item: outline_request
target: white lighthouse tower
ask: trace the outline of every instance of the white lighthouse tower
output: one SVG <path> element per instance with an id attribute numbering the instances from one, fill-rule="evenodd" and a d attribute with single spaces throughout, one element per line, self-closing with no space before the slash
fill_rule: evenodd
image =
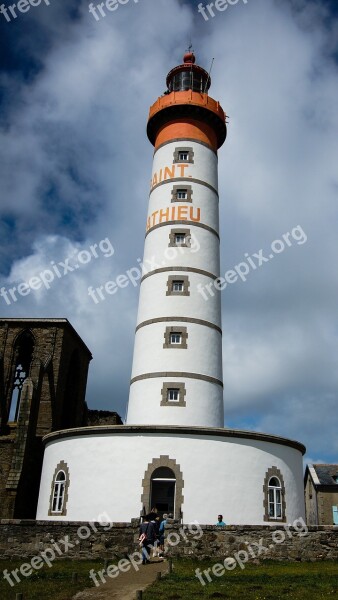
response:
<path id="1" fill-rule="evenodd" d="M 151 107 L 147 130 L 149 139 L 155 148 L 147 220 L 144 259 L 145 272 L 141 284 L 127 424 L 170 424 L 215 427 L 223 427 L 222 339 L 220 293 L 216 292 L 207 302 L 199 290 L 213 283 L 219 276 L 220 263 L 219 243 L 218 149 L 226 138 L 225 115 L 219 103 L 209 97 L 210 78 L 207 72 L 195 64 L 194 53 L 186 53 L 183 64 L 172 69 L 167 77 L 168 92 Z"/>
<path id="2" fill-rule="evenodd" d="M 44 437 L 45 449 L 37 518 L 42 520 L 89 521 L 104 511 L 116 522 L 124 522 L 148 513 L 155 506 L 159 512 L 173 513 L 175 519 L 188 523 L 196 520 L 202 524 L 212 524 L 220 512 L 228 523 L 242 525 L 271 525 L 290 522 L 305 516 L 302 459 L 305 449 L 301 443 L 265 433 L 228 429 L 223 426 L 223 398 L 220 294 L 214 284 L 219 275 L 219 230 L 217 154 L 226 137 L 225 115 L 219 103 L 209 97 L 210 78 L 207 72 L 195 64 L 194 53 L 186 53 L 183 64 L 170 71 L 167 78 L 168 91 L 151 106 L 147 130 L 149 139 L 155 148 L 145 237 L 144 272 L 141 284 L 127 420 L 125 425 L 106 425 L 53 432 Z M 53 498 L 60 488 L 59 473 L 63 473 L 62 510 L 55 510 Z M 205 286 L 211 286 L 214 295 L 204 293 Z"/>

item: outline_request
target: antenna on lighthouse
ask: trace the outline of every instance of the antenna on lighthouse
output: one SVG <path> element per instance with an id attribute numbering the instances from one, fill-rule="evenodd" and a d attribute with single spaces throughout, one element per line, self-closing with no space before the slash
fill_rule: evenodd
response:
<path id="1" fill-rule="evenodd" d="M 205 93 L 209 82 L 211 77 L 212 67 L 213 69 L 213 64 L 215 59 L 213 57 L 212 60 L 210 68 L 208 75 L 208 77 L 205 85 L 204 92 Z"/>
<path id="2" fill-rule="evenodd" d="M 190 54 L 194 54 L 194 52 L 191 37 L 189 39 L 189 44 L 187 50 L 188 53 Z M 190 79 L 191 90 L 193 87 L 193 61 L 191 61 Z"/>

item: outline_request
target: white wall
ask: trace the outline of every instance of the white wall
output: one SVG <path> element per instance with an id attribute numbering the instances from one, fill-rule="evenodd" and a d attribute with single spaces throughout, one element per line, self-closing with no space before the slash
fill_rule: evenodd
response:
<path id="1" fill-rule="evenodd" d="M 184 322 L 175 324 L 179 330 L 180 326 L 187 328 L 188 337 L 186 349 L 176 348 L 162 348 L 165 341 L 164 334 L 168 323 L 160 323 L 152 324 L 141 328 L 137 331 L 135 339 L 135 357 L 132 374 L 132 378 L 145 373 L 173 371 L 183 371 L 206 375 L 217 379 L 222 380 L 221 343 L 222 343 L 221 334 L 216 330 L 202 325 Z M 209 351 L 205 352 L 206 346 Z"/>
<path id="2" fill-rule="evenodd" d="M 203 426 L 207 417 L 208 427 L 221 427 L 224 421 L 223 404 L 223 388 L 217 384 L 190 378 L 174 377 L 164 377 L 160 378 L 154 378 L 136 381 L 131 385 L 130 392 L 128 414 L 128 424 L 139 424 L 146 425 L 150 423 L 156 414 L 156 423 L 162 425 L 177 425 L 177 423 L 188 426 Z M 162 400 L 161 391 L 164 383 L 174 382 L 179 383 L 185 383 L 186 393 L 185 397 L 186 407 L 162 406 L 158 409 Z"/>
<path id="3" fill-rule="evenodd" d="M 184 316 L 187 308 L 186 300 L 186 296 L 166 296 L 168 276 L 177 275 L 177 280 L 183 275 L 188 276 L 190 284 L 189 309 L 188 317 L 208 321 L 221 328 L 220 296 L 220 292 L 213 287 L 211 288 L 214 296 L 210 296 L 209 292 L 206 291 L 207 301 L 198 290 L 199 282 L 203 288 L 212 281 L 209 277 L 191 272 L 187 273 L 183 273 L 178 271 L 159 273 L 144 280 L 140 289 L 139 308 L 137 322 L 138 324 L 155 318 L 167 316 Z"/>
<path id="4" fill-rule="evenodd" d="M 81 436 L 48 443 L 46 448 L 42 476 L 37 518 L 47 521 L 52 478 L 57 464 L 62 460 L 68 464 L 70 475 L 69 498 L 66 517 L 51 517 L 55 520 L 74 520 L 85 521 L 94 520 L 105 511 L 113 522 L 126 521 L 139 516 L 141 510 L 142 480 L 150 462 L 162 455 L 168 455 L 179 464 L 184 480 L 184 502 L 182 508 L 185 522 L 196 520 L 202 524 L 214 524 L 220 512 L 228 524 L 264 524 L 263 485 L 266 472 L 272 465 L 280 469 L 284 479 L 286 491 L 286 516 L 289 523 L 300 517 L 305 518 L 303 490 L 302 457 L 298 450 L 279 444 L 248 439 L 199 435 L 131 433 L 122 431 L 118 434 Z"/>

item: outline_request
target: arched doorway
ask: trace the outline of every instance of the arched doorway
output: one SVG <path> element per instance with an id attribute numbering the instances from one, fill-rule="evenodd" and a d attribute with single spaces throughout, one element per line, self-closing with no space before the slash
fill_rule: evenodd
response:
<path id="1" fill-rule="evenodd" d="M 158 467 L 152 474 L 151 479 L 150 502 L 151 508 L 156 508 L 159 514 L 168 513 L 175 514 L 175 498 L 176 478 L 174 473 L 169 467 Z"/>
<path id="2" fill-rule="evenodd" d="M 184 498 L 183 494 L 184 484 L 183 475 L 180 468 L 175 459 L 170 458 L 168 455 L 162 455 L 154 459 L 149 463 L 144 475 L 142 482 L 143 489 L 141 499 L 142 508 L 140 514 L 144 515 L 149 513 L 151 509 L 159 505 L 166 508 L 166 510 L 157 509 L 161 512 L 173 513 L 175 519 L 179 520 L 183 520 L 183 506 Z M 167 506 L 170 506 L 169 511 Z"/>

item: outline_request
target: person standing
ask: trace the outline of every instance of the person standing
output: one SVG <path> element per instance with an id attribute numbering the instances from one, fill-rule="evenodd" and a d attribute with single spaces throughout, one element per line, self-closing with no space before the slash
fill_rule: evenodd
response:
<path id="1" fill-rule="evenodd" d="M 218 515 L 218 523 L 217 521 L 216 526 L 226 526 L 226 524 L 223 520 L 223 515 Z"/>
<path id="2" fill-rule="evenodd" d="M 159 556 L 162 557 L 164 552 L 164 546 L 165 530 L 165 526 L 167 522 L 167 518 L 168 516 L 167 514 L 163 514 L 163 519 L 160 524 L 159 531 L 159 537 L 158 541 L 159 547 Z"/>
<path id="3" fill-rule="evenodd" d="M 144 518 L 144 522 L 140 525 L 139 536 L 139 541 L 142 548 L 142 564 L 144 565 L 150 563 L 150 557 L 151 549 L 154 545 L 156 537 L 155 526 L 151 521 L 151 517 L 149 515 Z"/>

